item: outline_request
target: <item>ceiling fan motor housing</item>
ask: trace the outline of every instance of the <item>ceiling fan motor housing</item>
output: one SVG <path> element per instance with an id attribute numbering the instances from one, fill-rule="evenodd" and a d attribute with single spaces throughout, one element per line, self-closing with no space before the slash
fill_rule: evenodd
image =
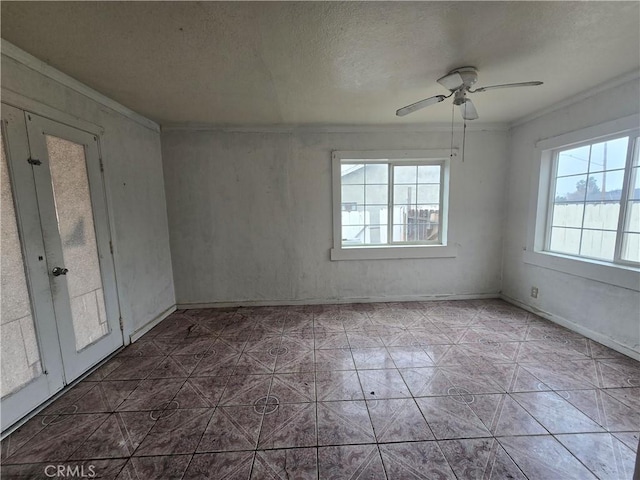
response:
<path id="1" fill-rule="evenodd" d="M 457 106 L 464 104 L 466 101 L 466 93 L 465 89 L 460 89 L 456 91 L 455 90 L 455 95 L 454 97 L 453 104 Z"/>
<path id="2" fill-rule="evenodd" d="M 461 67 L 453 70 L 447 75 L 451 75 L 456 73 L 459 74 L 462 79 L 463 83 L 462 87 L 467 90 L 473 85 L 477 82 L 478 76 L 477 68 L 468 66 L 470 67 Z"/>

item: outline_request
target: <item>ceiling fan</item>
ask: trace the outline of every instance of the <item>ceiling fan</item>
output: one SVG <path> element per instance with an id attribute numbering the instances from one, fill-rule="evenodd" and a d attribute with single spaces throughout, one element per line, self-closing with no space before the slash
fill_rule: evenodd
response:
<path id="1" fill-rule="evenodd" d="M 459 106 L 461 114 L 464 120 L 475 120 L 479 117 L 475 107 L 470 98 L 466 97 L 468 93 L 477 93 L 494 89 L 543 85 L 542 81 L 532 81 L 516 83 L 503 84 L 481 87 L 471 91 L 471 87 L 477 82 L 478 73 L 476 68 L 467 66 L 454 69 L 436 81 L 452 92 L 448 95 L 436 95 L 404 107 L 396 111 L 396 116 L 404 116 L 418 110 L 443 101 L 453 95 L 454 97 L 453 104 Z"/>

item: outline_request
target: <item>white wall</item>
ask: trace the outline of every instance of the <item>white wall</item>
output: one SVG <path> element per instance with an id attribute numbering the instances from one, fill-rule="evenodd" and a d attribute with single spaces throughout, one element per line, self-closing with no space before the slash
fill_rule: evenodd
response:
<path id="1" fill-rule="evenodd" d="M 640 85 L 637 79 L 596 94 L 592 96 L 513 128 L 510 136 L 508 191 L 505 206 L 507 213 L 504 255 L 503 290 L 504 295 L 532 308 L 537 309 L 558 321 L 597 340 L 619 348 L 627 353 L 640 353 L 640 295 L 637 291 L 525 263 L 523 259 L 523 250 L 527 244 L 527 238 L 531 184 L 535 163 L 540 161 L 536 154 L 535 145 L 537 141 L 628 116 L 639 112 Z M 531 286 L 539 287 L 539 295 L 537 299 L 530 297 Z"/>
<path id="2" fill-rule="evenodd" d="M 451 132 L 393 132 L 386 129 L 358 133 L 284 132 L 239 132 L 184 130 L 163 130 L 162 146 L 177 303 L 181 305 L 250 302 L 318 302 L 424 298 L 439 295 L 496 294 L 500 291 L 504 187 L 508 144 L 506 131 L 467 131 L 465 163 L 456 158 L 451 165 L 449 244 L 459 244 L 457 258 L 402 260 L 330 261 L 329 252 L 332 247 L 332 213 L 331 150 L 449 149 Z M 456 132 L 456 144 L 462 135 Z"/>
<path id="3" fill-rule="evenodd" d="M 120 305 L 125 328 L 125 337 L 157 318 L 175 305 L 175 300 L 161 159 L 160 136 L 158 131 L 154 131 L 7 56 L 2 54 L 2 87 L 57 110 L 104 128 L 104 134 L 101 139 L 101 148 L 105 171 L 105 180 L 113 224 L 112 234 L 115 251 L 114 255 Z"/>

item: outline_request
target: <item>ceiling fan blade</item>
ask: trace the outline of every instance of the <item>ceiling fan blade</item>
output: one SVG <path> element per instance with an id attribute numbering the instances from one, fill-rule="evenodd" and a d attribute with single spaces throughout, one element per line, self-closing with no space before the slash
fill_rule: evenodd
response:
<path id="1" fill-rule="evenodd" d="M 465 102 L 459 106 L 462 117 L 466 120 L 474 120 L 479 118 L 477 111 L 474 105 L 471 100 L 467 98 Z"/>
<path id="2" fill-rule="evenodd" d="M 461 75 L 457 73 L 452 73 L 444 76 L 436 81 L 446 88 L 451 91 L 457 90 L 460 87 L 464 85 L 464 81 Z"/>
<path id="3" fill-rule="evenodd" d="M 443 95 L 437 95 L 417 102 L 410 105 L 404 107 L 396 111 L 396 116 L 404 116 L 411 113 L 415 111 L 426 107 L 443 101 L 446 97 Z"/>
<path id="4" fill-rule="evenodd" d="M 495 85 L 477 88 L 469 93 L 483 92 L 489 90 L 503 88 L 519 87 L 534 86 L 538 86 L 544 83 L 541 81 L 531 81 L 527 82 L 513 83 Z"/>

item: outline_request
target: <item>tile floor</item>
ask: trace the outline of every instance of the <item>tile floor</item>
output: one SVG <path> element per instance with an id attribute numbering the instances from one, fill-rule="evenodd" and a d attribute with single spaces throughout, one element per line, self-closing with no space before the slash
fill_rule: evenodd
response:
<path id="1" fill-rule="evenodd" d="M 51 465 L 96 478 L 139 479 L 490 479 L 631 479 L 640 432 L 640 364 L 601 345 L 499 300 L 275 307 L 179 311 L 109 361 L 2 442 L 2 478 L 50 478 Z"/>

